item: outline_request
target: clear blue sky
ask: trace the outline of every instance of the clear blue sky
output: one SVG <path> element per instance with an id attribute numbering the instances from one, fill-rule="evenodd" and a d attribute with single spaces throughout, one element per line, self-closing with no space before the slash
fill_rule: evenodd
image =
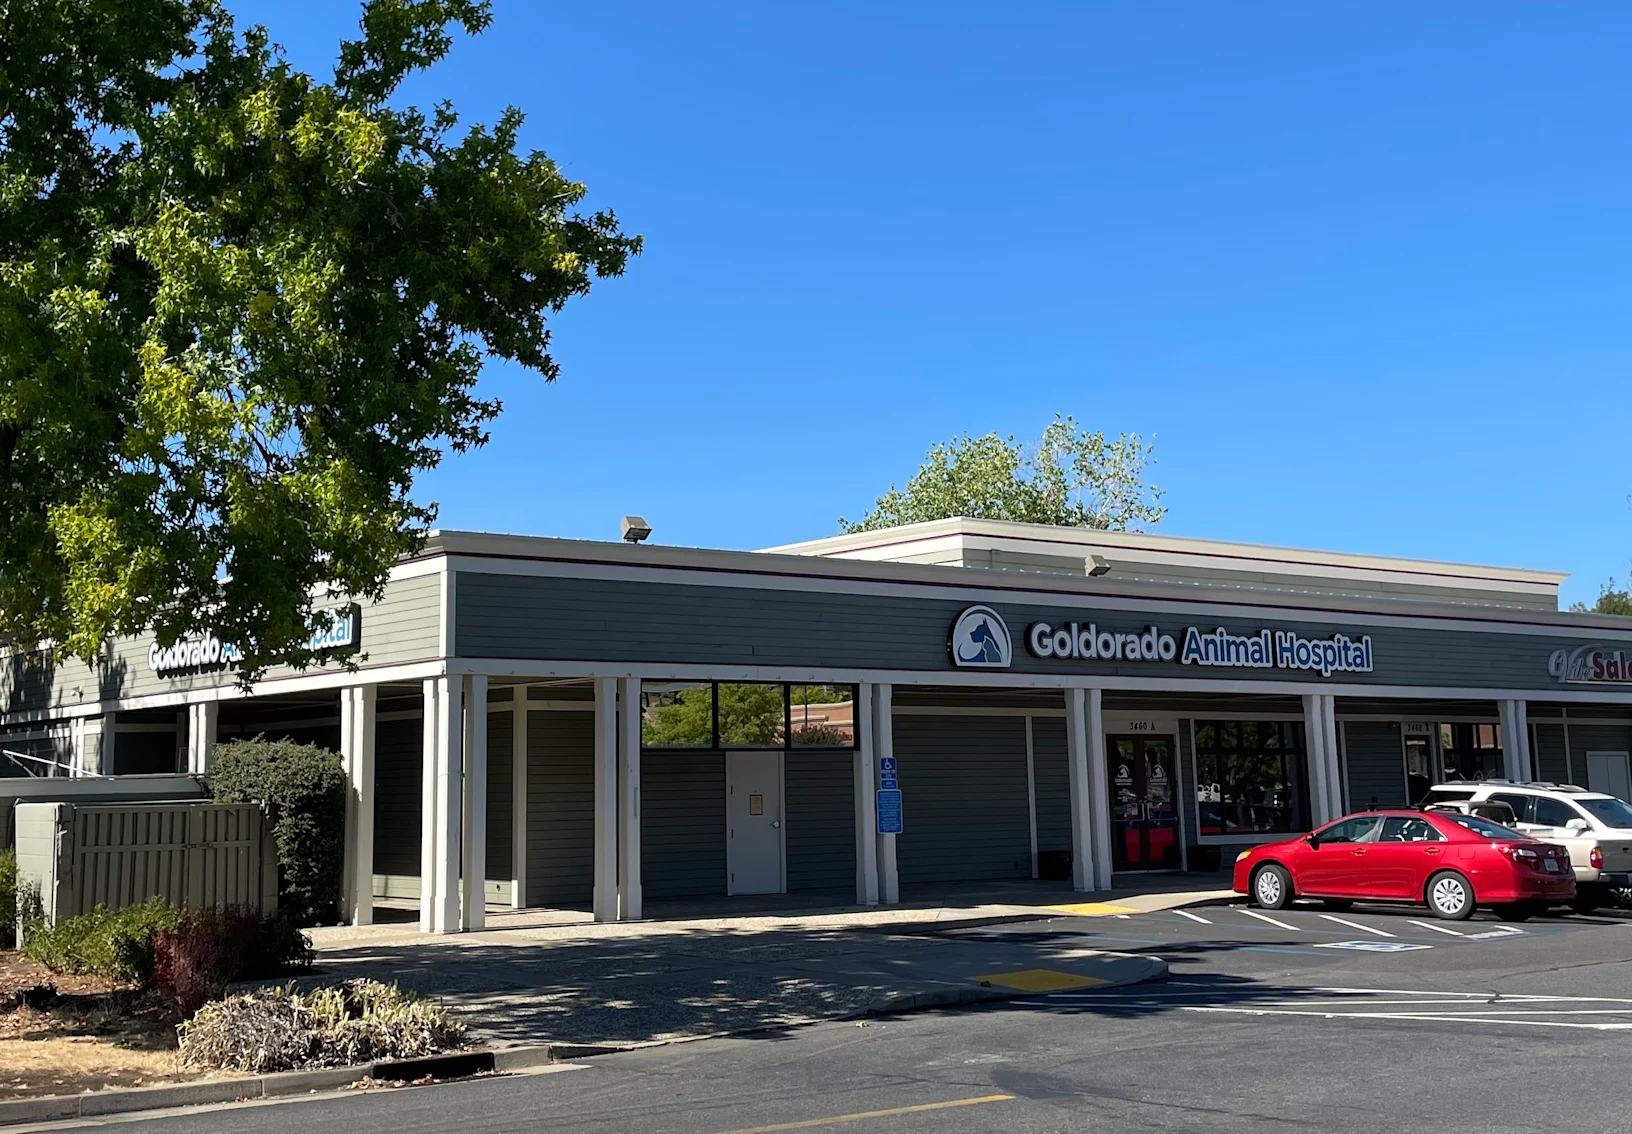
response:
<path id="1" fill-rule="evenodd" d="M 560 382 L 491 366 L 483 383 L 507 403 L 486 450 L 453 460 L 421 483 L 447 526 L 614 539 L 623 512 L 643 513 L 662 543 L 751 548 L 824 535 L 913 472 L 929 443 L 966 430 L 1036 436 L 1056 410 L 1101 429 L 1155 434 L 1171 534 L 1570 570 L 1566 599 L 1588 598 L 1631 560 L 1632 134 L 1627 127 L 1632 9 L 1623 4 L 1020 3 L 498 3 L 493 28 L 412 87 L 416 102 L 451 97 L 467 121 L 491 121 L 508 102 L 530 112 L 525 143 L 546 150 L 647 241 L 645 255 L 555 322 Z M 242 19 L 266 22 L 297 64 L 326 74 L 356 9 L 342 0 L 228 0 Z"/>

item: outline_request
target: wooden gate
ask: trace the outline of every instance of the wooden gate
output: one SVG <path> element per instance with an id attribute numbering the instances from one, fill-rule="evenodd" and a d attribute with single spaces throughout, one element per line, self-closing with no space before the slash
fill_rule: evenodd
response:
<path id="1" fill-rule="evenodd" d="M 158 896 L 173 905 L 231 907 L 267 913 L 276 908 L 277 860 L 261 808 L 253 804 L 221 804 L 201 801 L 87 806 L 68 804 L 23 804 L 17 810 L 19 873 L 36 878 L 49 921 L 86 913 L 100 905 L 114 911 Z"/>

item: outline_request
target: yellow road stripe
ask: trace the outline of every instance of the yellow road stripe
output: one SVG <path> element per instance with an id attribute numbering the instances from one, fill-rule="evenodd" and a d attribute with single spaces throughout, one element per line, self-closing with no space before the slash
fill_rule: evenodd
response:
<path id="1" fill-rule="evenodd" d="M 907 1106 L 887 1109 L 726 1131 L 721 1134 L 773 1134 L 777 1132 L 800 1130 L 887 1117 L 993 1103 L 1012 1100 L 1016 1096 L 1005 1094 L 986 1096 Z"/>
<path id="2" fill-rule="evenodd" d="M 969 979 L 987 984 L 996 985 L 1027 992 L 1042 993 L 1091 987 L 1107 983 L 1105 979 L 1055 970 L 1032 969 L 1011 972 L 973 976 Z"/>
<path id="3" fill-rule="evenodd" d="M 1067 904 L 1044 907 L 1052 911 L 1078 916 L 1095 917 L 1138 912 L 1135 908 L 1111 903 L 1091 902 L 1089 903 Z"/>

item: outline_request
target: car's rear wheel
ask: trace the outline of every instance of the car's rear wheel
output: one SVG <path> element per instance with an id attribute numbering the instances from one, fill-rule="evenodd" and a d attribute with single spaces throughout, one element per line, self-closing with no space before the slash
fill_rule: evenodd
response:
<path id="1" fill-rule="evenodd" d="M 1339 912 L 1348 910 L 1352 908 L 1354 904 L 1352 900 L 1340 899 L 1323 899 L 1323 904 L 1326 909 Z"/>
<path id="2" fill-rule="evenodd" d="M 1253 876 L 1250 893 L 1254 904 L 1262 908 L 1276 910 L 1285 908 L 1292 901 L 1293 891 L 1290 875 L 1284 868 L 1275 864 L 1266 864 L 1258 869 Z"/>
<path id="3" fill-rule="evenodd" d="M 1600 901 L 1591 897 L 1577 897 L 1569 902 L 1569 908 L 1578 914 L 1592 914 L 1600 908 Z"/>
<path id="4" fill-rule="evenodd" d="M 1446 920 L 1466 920 L 1474 913 L 1475 901 L 1471 886 L 1465 877 L 1454 871 L 1442 871 L 1429 879 L 1425 892 L 1426 902 L 1437 917 Z"/>

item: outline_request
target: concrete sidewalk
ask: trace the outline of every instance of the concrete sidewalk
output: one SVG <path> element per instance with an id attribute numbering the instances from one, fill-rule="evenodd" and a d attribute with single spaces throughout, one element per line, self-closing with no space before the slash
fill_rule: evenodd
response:
<path id="1" fill-rule="evenodd" d="M 375 977 L 451 1001 L 484 1040 L 501 1043 L 639 1044 L 746 1031 L 772 1031 L 825 1019 L 1073 988 L 1107 987 L 1163 977 L 1167 967 L 1159 960 L 1083 948 L 1076 934 L 1028 934 L 1014 941 L 957 939 L 933 931 L 959 926 L 1153 910 L 1224 900 L 1228 890 L 1081 893 L 1034 882 L 1027 887 L 958 887 L 964 902 L 949 902 L 951 891 L 899 906 L 790 909 L 788 898 L 734 904 L 733 916 L 596 924 L 578 911 L 495 912 L 485 932 L 436 937 L 420 936 L 411 923 L 313 930 L 323 977 Z"/>

